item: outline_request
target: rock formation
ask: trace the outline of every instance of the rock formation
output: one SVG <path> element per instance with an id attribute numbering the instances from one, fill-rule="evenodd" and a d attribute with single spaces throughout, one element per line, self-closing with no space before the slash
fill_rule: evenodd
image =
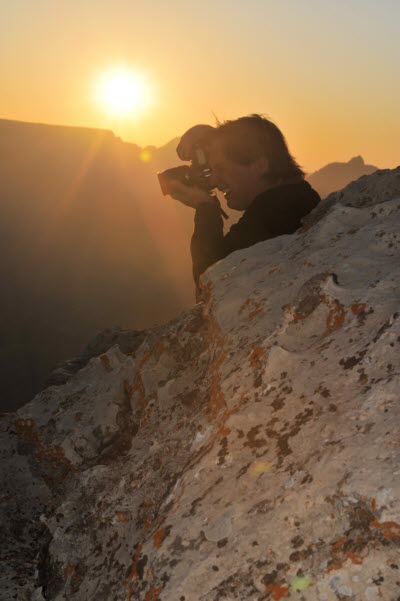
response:
<path id="1" fill-rule="evenodd" d="M 400 315 L 399 304 L 400 168 L 365 176 L 315 209 L 300 232 L 267 241 L 228 256 L 202 276 L 204 301 L 166 325 L 148 330 L 137 350 L 122 352 L 117 344 L 90 361 L 62 385 L 47 388 L 15 414 L 6 414 L 2 421 L 2 485 L 3 551 L 2 599 L 67 600 L 215 601 L 296 599 L 306 601 L 397 601 L 400 593 L 400 512 L 399 367 Z"/>
<path id="2" fill-rule="evenodd" d="M 44 388 L 55 385 L 65 384 L 73 375 L 86 366 L 91 358 L 98 357 L 109 350 L 113 346 L 117 345 L 122 352 L 126 354 L 133 353 L 141 344 L 145 335 L 145 331 L 139 330 L 124 330 L 118 326 L 114 326 L 99 333 L 86 347 L 77 357 L 60 363 L 51 372 L 45 384 Z"/>
<path id="3" fill-rule="evenodd" d="M 307 179 L 312 186 L 316 189 L 322 198 L 324 198 L 333 192 L 341 189 L 362 176 L 371 174 L 378 169 L 376 166 L 365 164 L 364 159 L 360 156 L 355 156 L 347 162 L 338 162 L 330 163 L 308 176 Z"/>

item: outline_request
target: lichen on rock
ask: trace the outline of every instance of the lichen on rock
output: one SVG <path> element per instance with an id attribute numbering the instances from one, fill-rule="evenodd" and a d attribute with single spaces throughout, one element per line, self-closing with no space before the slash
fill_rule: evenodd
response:
<path id="1" fill-rule="evenodd" d="M 276 238 L 234 253 L 210 269 L 202 278 L 204 301 L 166 325 L 145 331 L 131 353 L 112 345 L 60 385 L 47 388 L 16 413 L 4 416 L 2 430 L 2 507 L 5 556 L 2 599 L 196 601 L 301 599 L 307 601 L 397 600 L 400 591 L 399 378 L 400 311 L 399 306 L 400 168 L 367 175 L 329 198 L 308 217 L 305 227 L 293 235 Z"/>

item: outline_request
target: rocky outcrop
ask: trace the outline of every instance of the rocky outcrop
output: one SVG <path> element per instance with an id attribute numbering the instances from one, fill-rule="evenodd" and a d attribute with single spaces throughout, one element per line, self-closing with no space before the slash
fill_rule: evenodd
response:
<path id="1" fill-rule="evenodd" d="M 5 416 L 2 430 L 3 468 L 2 501 L 4 545 L 3 599 L 197 601 L 298 599 L 308 601 L 396 601 L 399 595 L 400 543 L 399 343 L 400 339 L 399 276 L 400 168 L 364 177 L 313 212 L 300 232 L 270 240 L 233 254 L 209 270 L 202 279 L 204 301 L 165 326 L 148 330 L 139 347 L 129 355 L 114 346 L 92 359 L 63 385 L 49 387 L 16 413 Z"/>
<path id="2" fill-rule="evenodd" d="M 330 163 L 308 176 L 307 178 L 309 182 L 318 192 L 322 199 L 331 193 L 339 190 L 346 186 L 353 181 L 365 175 L 371 174 L 379 169 L 375 166 L 366 164 L 361 156 L 355 156 L 347 162 L 338 162 Z"/>
<path id="3" fill-rule="evenodd" d="M 76 357 L 58 364 L 50 374 L 45 384 L 44 388 L 55 385 L 61 385 L 66 383 L 73 375 L 86 366 L 90 359 L 100 356 L 112 347 L 117 346 L 124 354 L 133 354 L 142 342 L 145 335 L 144 330 L 125 330 L 118 326 L 113 326 L 102 331 L 92 340 L 89 343 L 81 353 Z"/>

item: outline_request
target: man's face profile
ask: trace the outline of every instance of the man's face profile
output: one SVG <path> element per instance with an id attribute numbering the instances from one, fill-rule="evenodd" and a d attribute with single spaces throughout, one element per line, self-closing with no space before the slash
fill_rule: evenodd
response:
<path id="1" fill-rule="evenodd" d="M 264 178 L 264 174 L 268 168 L 268 162 L 265 157 L 261 157 L 248 165 L 238 163 L 231 160 L 226 154 L 221 140 L 216 139 L 211 145 L 209 149 L 209 160 L 212 173 L 212 184 L 224 193 L 228 207 L 236 210 L 243 211 L 247 209 L 257 195 L 266 190 L 268 186 Z"/>

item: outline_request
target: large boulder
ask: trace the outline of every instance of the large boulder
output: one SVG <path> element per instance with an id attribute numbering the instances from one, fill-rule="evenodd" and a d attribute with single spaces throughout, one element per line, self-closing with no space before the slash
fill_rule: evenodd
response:
<path id="1" fill-rule="evenodd" d="M 270 240 L 230 255 L 202 276 L 204 301 L 169 324 L 147 331 L 139 347 L 130 354 L 113 345 L 61 385 L 49 387 L 16 413 L 5 415 L 2 432 L 4 464 L 2 494 L 6 560 L 2 599 L 189 601 L 278 600 L 287 598 L 308 601 L 397 601 L 400 593 L 400 504 L 399 375 L 400 310 L 399 306 L 400 168 L 363 177 L 313 212 L 300 232 Z"/>

